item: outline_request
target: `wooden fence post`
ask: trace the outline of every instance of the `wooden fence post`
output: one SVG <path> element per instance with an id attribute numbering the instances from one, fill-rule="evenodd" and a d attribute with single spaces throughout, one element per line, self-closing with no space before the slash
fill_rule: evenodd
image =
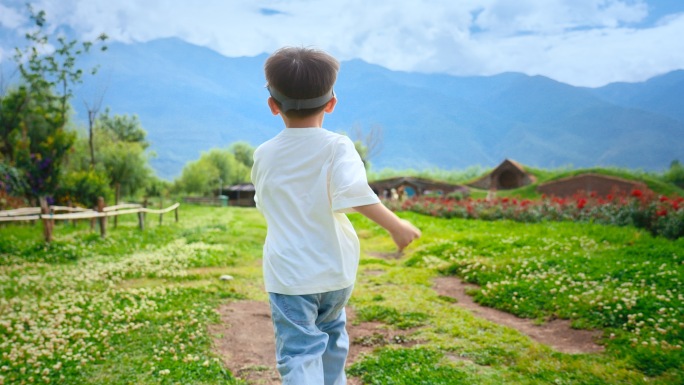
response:
<path id="1" fill-rule="evenodd" d="M 52 240 L 53 221 L 47 217 L 44 217 L 42 221 L 43 222 L 44 234 L 45 241 L 48 243 Z M 45 198 L 40 198 L 40 202 L 41 212 L 42 215 L 47 216 L 51 214 L 47 202 Z"/>
<path id="2" fill-rule="evenodd" d="M 91 217 L 93 218 L 90 218 L 90 229 L 92 233 L 95 229 L 96 218 L 95 217 Z M 94 211 L 98 211 L 98 209 L 97 204 L 93 209 Z"/>
<path id="3" fill-rule="evenodd" d="M 115 186 L 115 205 L 117 205 L 119 204 L 120 196 L 120 183 L 116 183 Z M 117 228 L 118 222 L 118 216 L 114 216 L 114 228 Z"/>
<path id="4" fill-rule="evenodd" d="M 144 212 L 142 211 L 138 211 L 137 214 L 138 218 L 139 228 L 142 232 L 144 229 Z"/>
<path id="5" fill-rule="evenodd" d="M 105 238 L 106 236 L 106 224 L 107 220 L 106 216 L 101 216 L 103 217 L 99 217 L 99 221 L 100 227 L 101 238 Z M 97 210 L 100 213 L 104 213 L 104 209 L 105 205 L 103 197 L 98 197 L 98 201 Z"/>
<path id="6" fill-rule="evenodd" d="M 147 208 L 148 206 L 148 198 L 146 197 L 144 197 L 142 205 L 143 208 Z M 143 212 L 143 222 L 145 222 L 146 218 L 146 212 Z"/>
<path id="7" fill-rule="evenodd" d="M 160 210 L 164 209 L 163 208 L 163 197 L 164 196 L 160 195 Z M 162 224 L 163 218 L 163 213 L 160 213 L 159 222 L 159 226 L 163 225 Z"/>
<path id="8" fill-rule="evenodd" d="M 74 206 L 70 199 L 67 202 L 67 206 L 70 208 L 74 208 Z M 71 221 L 72 227 L 75 227 L 76 225 L 77 220 L 76 219 L 72 219 Z M 66 220 L 66 223 L 70 222 L 68 221 L 70 220 Z M 69 211 L 70 214 L 73 211 Z"/>

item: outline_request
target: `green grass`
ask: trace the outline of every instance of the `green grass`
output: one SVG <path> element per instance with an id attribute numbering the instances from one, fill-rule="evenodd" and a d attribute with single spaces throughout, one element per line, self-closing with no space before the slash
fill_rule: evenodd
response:
<path id="1" fill-rule="evenodd" d="M 362 259 L 352 302 L 358 321 L 380 322 L 410 343 L 383 346 L 356 362 L 348 372 L 369 384 L 667 384 L 684 382 L 682 346 L 684 258 L 684 240 L 668 241 L 634 229 L 574 223 L 532 224 L 439 219 L 408 213 L 400 214 L 421 227 L 424 236 L 397 259 L 390 239 L 378 226 L 358 215 L 351 216 L 362 243 Z M 56 226 L 54 244 L 43 245 L 40 226 L 5 226 L 0 231 L 0 383 L 103 384 L 240 384 L 213 351 L 208 325 L 220 322 L 215 310 L 223 303 L 248 299 L 264 301 L 260 256 L 266 223 L 255 209 L 181 206 L 179 224 L 167 220 L 162 227 L 152 215 L 144 232 L 138 230 L 135 216 L 120 218 L 118 228 L 110 227 L 107 239 L 102 239 L 85 224 Z M 575 327 L 600 329 L 605 353 L 573 355 L 558 353 L 509 328 L 479 318 L 432 290 L 432 280 L 441 274 L 451 274 L 481 286 L 472 292 L 476 301 L 542 322 L 555 317 L 571 319 Z M 235 277 L 234 281 L 219 281 L 223 273 Z"/>

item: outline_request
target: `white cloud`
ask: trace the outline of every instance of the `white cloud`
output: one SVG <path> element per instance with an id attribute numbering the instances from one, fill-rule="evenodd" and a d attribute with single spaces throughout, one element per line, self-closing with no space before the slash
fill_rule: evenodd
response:
<path id="1" fill-rule="evenodd" d="M 114 41 L 132 42 L 172 36 L 214 49 L 228 56 L 249 56 L 272 51 L 283 45 L 314 46 L 328 50 L 342 60 L 358 58 L 393 69 L 458 74 L 491 74 L 507 71 L 541 74 L 576 85 L 599 85 L 618 80 L 634 81 L 684 66 L 679 36 L 684 36 L 682 15 L 672 15 L 647 29 L 640 25 L 648 15 L 649 6 L 661 0 L 475 0 L 467 3 L 449 0 L 427 0 L 420 2 L 372 2 L 365 0 L 351 0 L 322 2 L 313 0 L 271 0 L 237 1 L 207 0 L 200 4 L 177 0 L 152 0 L 143 2 L 134 0 L 39 0 L 34 8 L 47 10 L 49 20 L 68 25 L 85 39 L 92 39 L 104 31 Z M 16 14 L 3 16 L 0 23 L 18 23 Z"/>
<path id="2" fill-rule="evenodd" d="M 629 3 L 622 0 L 518 0 L 514 2 L 503 0 L 488 0 L 475 21 L 475 25 L 483 30 L 501 34 L 515 34 L 520 32 L 547 33 L 556 33 L 577 28 L 602 27 L 616 27 L 626 23 L 634 23 L 643 20 L 647 15 L 647 5 L 641 0 Z"/>
<path id="3" fill-rule="evenodd" d="M 20 26 L 23 22 L 24 18 L 16 9 L 0 4 L 0 26 L 10 29 L 14 29 Z"/>
<path id="4" fill-rule="evenodd" d="M 656 75 L 684 67 L 684 52 L 681 41 L 675 36 L 684 36 L 684 13 L 676 17 L 670 18 L 667 22 L 648 29 L 622 28 L 612 29 L 596 29 L 544 36 L 522 36 L 488 41 L 483 43 L 489 47 L 487 53 L 491 55 L 482 59 L 491 64 L 487 67 L 489 72 L 516 71 L 532 74 L 541 74 L 570 84 L 586 86 L 598 86 L 617 81 L 641 81 Z"/>

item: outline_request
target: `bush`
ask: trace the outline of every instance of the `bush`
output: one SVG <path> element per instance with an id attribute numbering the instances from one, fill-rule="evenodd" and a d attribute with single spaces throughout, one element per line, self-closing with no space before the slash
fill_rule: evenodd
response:
<path id="1" fill-rule="evenodd" d="M 4 191 L 7 195 L 16 197 L 25 195 L 29 188 L 28 184 L 25 177 L 21 171 L 14 167 L 8 165 L 4 163 L 0 163 L 0 190 Z"/>
<path id="2" fill-rule="evenodd" d="M 75 205 L 86 207 L 95 207 L 97 204 L 98 197 L 104 197 L 106 201 L 112 196 L 112 192 L 108 184 L 107 176 L 99 174 L 91 170 L 89 171 L 79 171 L 68 174 L 63 178 L 62 185 L 57 192 L 56 197 L 57 201 L 64 204 L 70 202 Z"/>

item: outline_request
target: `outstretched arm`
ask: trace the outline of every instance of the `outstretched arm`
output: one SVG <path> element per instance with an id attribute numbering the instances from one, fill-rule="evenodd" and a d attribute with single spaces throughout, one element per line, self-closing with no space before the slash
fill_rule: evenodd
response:
<path id="1" fill-rule="evenodd" d="M 388 231 L 400 252 L 413 241 L 421 236 L 420 230 L 407 221 L 400 218 L 381 203 L 354 207 L 356 211 L 373 221 Z"/>

